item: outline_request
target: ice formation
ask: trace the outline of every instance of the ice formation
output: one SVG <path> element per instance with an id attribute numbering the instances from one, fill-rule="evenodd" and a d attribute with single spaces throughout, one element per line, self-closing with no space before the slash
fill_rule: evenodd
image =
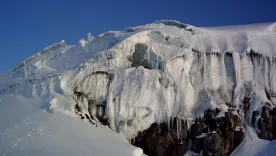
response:
<path id="1" fill-rule="evenodd" d="M 200 28 L 174 21 L 160 20 L 155 23 L 142 26 L 127 28 L 121 31 L 110 31 L 95 38 L 89 34 L 87 39 L 81 39 L 78 45 L 67 45 L 62 41 L 46 48 L 41 52 L 27 59 L 10 71 L 0 77 L 0 96 L 7 94 L 23 95 L 28 98 L 40 98 L 44 100 L 46 109 L 51 112 L 77 113 L 95 124 L 99 120 L 108 124 L 112 130 L 122 134 L 129 140 L 136 137 L 138 133 L 149 128 L 154 123 L 161 123 L 166 122 L 170 128 L 170 118 L 176 117 L 187 121 L 189 128 L 196 118 L 204 116 L 204 112 L 208 109 L 216 109 L 220 111 L 216 118 L 222 117 L 229 111 L 229 103 L 233 108 L 233 114 L 237 115 L 245 122 L 251 120 L 253 111 L 262 111 L 263 106 L 270 104 L 270 110 L 276 107 L 276 83 L 275 79 L 276 69 L 276 24 L 272 23 L 241 26 L 206 28 Z M 244 107 L 243 101 L 246 96 L 250 99 L 250 107 L 246 114 L 242 111 Z"/>

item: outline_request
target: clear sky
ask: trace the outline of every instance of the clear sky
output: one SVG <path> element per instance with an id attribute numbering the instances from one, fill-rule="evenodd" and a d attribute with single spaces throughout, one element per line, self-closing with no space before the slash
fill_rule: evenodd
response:
<path id="1" fill-rule="evenodd" d="M 120 30 L 126 27 L 151 23 L 159 19 L 170 19 L 179 21 L 196 26 L 211 26 L 232 25 L 271 22 L 276 22 L 276 0 L 0 0 L 0 73 L 9 70 L 26 58 L 41 50 L 45 47 L 53 43 L 64 39 L 67 44 L 76 44 L 78 40 L 85 36 L 90 31 L 94 36 L 109 30 Z"/>

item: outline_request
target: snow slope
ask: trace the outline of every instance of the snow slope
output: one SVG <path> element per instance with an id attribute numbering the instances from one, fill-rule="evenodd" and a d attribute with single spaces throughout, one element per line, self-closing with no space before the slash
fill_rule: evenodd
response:
<path id="1" fill-rule="evenodd" d="M 241 144 L 231 155 L 236 156 L 250 155 L 255 156 L 273 156 L 276 150 L 276 144 L 275 140 L 270 142 L 270 141 L 263 140 L 258 138 L 252 128 L 248 126 L 247 129 L 246 135 L 244 140 Z"/>
<path id="2" fill-rule="evenodd" d="M 32 145 L 25 135 L 29 131 L 39 134 L 35 129 L 40 127 L 40 123 L 48 125 L 49 129 L 45 128 L 43 133 L 62 137 L 66 139 L 31 137 L 36 142 L 46 142 L 44 146 L 51 146 L 46 143 L 62 140 L 68 144 L 70 136 L 79 136 L 71 140 L 79 140 L 65 147 L 69 152 L 72 146 L 80 144 L 84 147 L 78 147 L 85 155 L 95 149 L 100 149 L 97 144 L 89 146 L 88 141 L 96 138 L 110 149 L 120 148 L 126 150 L 118 151 L 118 155 L 142 154 L 140 150 L 128 145 L 124 139 L 104 129 L 111 140 L 99 139 L 97 134 L 102 131 L 84 123 L 79 123 L 78 119 L 66 116 L 74 116 L 76 104 L 79 109 L 79 113 L 83 116 L 87 114 L 96 115 L 99 109 L 103 118 L 108 120 L 112 130 L 122 134 L 125 138 L 130 139 L 136 136 L 138 132 L 146 129 L 153 123 L 167 121 L 172 115 L 184 119 L 188 119 L 192 122 L 195 117 L 202 116 L 205 110 L 209 108 L 219 108 L 221 117 L 228 109 L 225 103 L 232 103 L 238 108 L 241 104 L 244 96 L 252 97 L 250 113 L 260 109 L 268 102 L 275 106 L 276 84 L 275 78 L 276 70 L 276 23 L 270 23 L 253 25 L 209 28 L 200 28 L 175 21 L 161 20 L 155 23 L 125 29 L 121 31 L 110 31 L 93 38 L 90 33 L 86 39 L 81 39 L 77 45 L 66 45 L 65 41 L 58 42 L 22 62 L 10 71 L 0 76 L 0 98 L 7 100 L 0 103 L 1 125 L 6 124 L 6 117 L 11 116 L 15 123 L 1 127 L 3 134 L 4 140 L 11 140 L 10 144 L 6 143 L 5 146 L 0 146 L 0 152 L 9 156 L 9 150 L 18 150 L 19 146 L 13 147 L 18 141 L 21 148 L 27 147 L 26 143 L 35 148 L 22 153 L 27 153 L 33 150 L 45 151 L 39 144 Z M 64 152 L 62 148 L 56 149 L 52 143 L 53 150 L 46 150 L 44 155 L 54 154 L 46 152 Z M 25 122 L 18 119 L 34 114 L 35 118 L 28 118 Z M 245 152 L 248 146 L 256 146 L 246 144 L 244 148 L 239 148 L 240 152 Z M 25 128 L 24 124 L 29 122 L 37 124 Z M 71 129 L 66 133 L 62 133 L 56 129 Z M 106 155 L 105 150 L 99 150 L 97 155 Z M 9 133 L 20 134 L 19 137 L 9 137 Z M 21 105 L 28 105 L 29 98 L 34 103 L 31 107 Z M 266 92 L 271 92 L 271 99 L 267 99 Z M 16 111 L 12 107 L 22 108 L 23 112 Z M 23 98 L 20 106 L 16 98 Z M 238 114 L 245 120 L 249 117 Z M 17 126 L 11 131 L 7 131 L 13 126 Z M 120 140 L 120 144 L 111 142 Z M 19 116 L 26 110 L 26 115 Z M 19 153 L 10 152 L 11 156 Z M 44 110 L 53 113 L 48 115 Z M 259 141 L 265 146 L 266 142 Z M 90 107 L 91 100 L 94 105 Z M 8 103 L 14 103 L 14 107 Z"/>
<path id="3" fill-rule="evenodd" d="M 19 95 L 6 95 L 5 97 L 1 97 L 0 112 L 1 116 L 0 121 L 1 125 L 0 130 L 0 156 L 25 156 L 38 155 L 43 156 L 56 155 L 60 156 L 77 155 L 81 155 L 86 156 L 91 155 L 100 156 L 115 155 L 119 156 L 142 155 L 142 150 L 129 144 L 128 141 L 121 136 L 103 126 L 97 127 L 85 122 L 80 122 L 79 118 L 60 113 L 51 114 L 42 109 L 43 105 L 43 101 L 39 99 L 29 99 Z"/>

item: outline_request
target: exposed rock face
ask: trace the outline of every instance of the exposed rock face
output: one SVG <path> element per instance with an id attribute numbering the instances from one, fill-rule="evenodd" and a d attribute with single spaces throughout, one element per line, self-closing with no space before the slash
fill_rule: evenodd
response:
<path id="1" fill-rule="evenodd" d="M 224 112 L 224 116 L 218 114 L 222 112 L 218 109 L 207 109 L 205 112 L 203 117 L 196 118 L 189 128 L 187 125 L 188 121 L 175 117 L 170 120 L 169 124 L 164 122 L 159 124 L 155 123 L 151 125 L 148 129 L 138 134 L 136 138 L 132 140 L 133 145 L 143 148 L 145 154 L 152 156 L 181 156 L 189 150 L 204 156 L 226 156 L 231 154 L 235 148 L 239 146 L 244 137 L 244 125 L 247 120 L 242 120 L 240 116 L 242 114 L 246 117 L 248 114 L 250 107 L 250 98 L 246 97 L 243 99 L 242 112 L 231 104 L 227 104 L 229 107 L 228 112 Z M 270 140 L 276 139 L 276 107 L 272 107 L 272 105 L 266 102 L 266 106 L 262 107 L 261 111 L 253 111 L 251 117 L 251 125 L 256 126 L 259 138 Z"/>
<path id="2" fill-rule="evenodd" d="M 166 123 L 157 124 L 157 123 L 152 124 L 148 129 L 144 131 L 139 133 L 136 138 L 132 140 L 132 143 L 136 146 L 141 147 L 144 151 L 144 153 L 151 156 L 151 155 L 156 156 L 181 156 L 187 152 L 188 148 L 188 141 L 189 143 L 187 121 L 182 120 L 175 117 L 170 120 L 170 126 Z"/>
<path id="3" fill-rule="evenodd" d="M 262 107 L 262 111 L 261 113 L 258 111 L 254 111 L 252 115 L 252 122 L 251 120 L 252 125 L 257 125 L 258 130 L 258 134 L 259 138 L 268 140 L 272 140 L 276 139 L 276 108 L 270 109 L 269 107 L 265 106 Z"/>
<path id="4" fill-rule="evenodd" d="M 233 114 L 231 108 L 226 112 L 224 117 L 216 118 L 216 117 L 220 110 L 212 110 L 208 109 L 205 113 L 203 118 L 198 118 L 195 122 L 191 127 L 191 141 L 192 143 L 191 150 L 197 153 L 201 153 L 204 155 L 229 155 L 241 142 L 244 136 L 243 127 L 240 117 L 237 115 Z"/>
<path id="5" fill-rule="evenodd" d="M 233 114 L 231 109 L 229 109 L 229 112 L 226 112 L 224 117 L 216 118 L 216 117 L 219 112 L 218 108 L 215 110 L 209 109 L 205 111 L 204 117 L 195 118 L 195 122 L 188 128 L 187 121 L 181 119 L 175 118 L 171 119 L 169 127 L 167 123 L 156 124 L 156 123 L 152 124 L 150 128 L 138 134 L 136 138 L 131 141 L 134 145 L 142 148 L 146 154 L 150 155 L 163 156 L 182 156 L 189 148 L 189 143 L 191 143 L 190 149 L 196 153 L 200 153 L 205 156 L 213 155 L 218 156 L 226 155 L 230 155 L 233 150 L 241 143 L 244 137 L 243 126 L 239 115 Z"/>
<path id="6" fill-rule="evenodd" d="M 251 120 L 248 122 L 256 129 L 259 138 L 267 140 L 272 140 L 276 139 L 276 108 L 273 104 L 266 102 L 264 106 L 259 110 L 257 110 L 253 111 L 251 115 Z M 246 113 L 250 107 L 249 104 L 250 99 L 245 97 L 243 102 L 244 108 L 247 106 L 247 109 L 243 110 L 245 111 L 245 114 L 248 114 Z M 266 95 L 268 99 L 271 99 L 271 95 L 267 92 L 266 91 Z"/>

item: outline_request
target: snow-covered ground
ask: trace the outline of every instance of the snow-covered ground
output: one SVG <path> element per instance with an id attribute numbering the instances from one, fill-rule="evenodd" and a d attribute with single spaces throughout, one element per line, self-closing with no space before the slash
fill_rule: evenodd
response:
<path id="1" fill-rule="evenodd" d="M 152 123 L 167 121 L 171 116 L 175 116 L 192 121 L 195 117 L 202 116 L 205 110 L 209 108 L 218 108 L 222 117 L 228 108 L 225 103 L 232 103 L 239 108 L 245 95 L 251 98 L 250 115 L 254 111 L 261 109 L 267 102 L 276 105 L 276 52 L 276 23 L 271 23 L 242 26 L 207 28 L 200 28 L 174 21 L 161 20 L 155 23 L 142 26 L 127 28 L 121 31 L 109 31 L 94 38 L 89 33 L 87 39 L 81 39 L 77 45 L 66 45 L 65 41 L 58 42 L 22 62 L 13 69 L 0 75 L 0 154 L 7 156 L 12 155 L 29 155 L 36 152 L 40 155 L 121 155 L 141 155 L 143 150 L 131 146 L 125 138 L 130 139 L 136 136 L 138 132 L 147 129 Z M 247 150 L 252 152 L 248 155 L 261 155 L 272 150 L 276 152 L 275 143 L 261 140 L 256 137 L 247 138 L 257 132 L 248 128 L 245 139 L 238 149 L 234 151 L 233 155 L 246 155 Z M 103 127 L 96 127 L 78 118 L 75 112 L 76 104 L 79 108 L 79 113 L 83 115 L 90 114 L 101 109 L 103 118 L 108 119 L 111 129 L 121 134 L 117 134 Z M 272 96 L 268 99 L 265 92 L 270 92 Z M 243 119 L 250 118 L 239 114 Z M 77 97 L 76 93 L 83 94 Z M 94 105 L 90 107 L 91 100 Z"/>
<path id="2" fill-rule="evenodd" d="M 246 155 L 255 156 L 271 156 L 275 155 L 276 147 L 276 141 L 270 141 L 259 139 L 256 135 L 255 130 L 248 126 L 246 128 L 245 138 L 241 144 L 232 154 L 232 156 L 242 156 Z"/>
<path id="3" fill-rule="evenodd" d="M 103 126 L 96 127 L 86 122 L 82 122 L 75 116 L 71 116 L 61 113 L 57 113 L 51 114 L 42 109 L 44 102 L 39 99 L 29 99 L 19 95 L 6 95 L 5 97 L 1 97 L 0 110 L 1 117 L 0 120 L 1 125 L 0 128 L 0 156 L 48 156 L 52 155 L 61 156 L 74 156 L 78 155 L 87 156 L 91 155 L 100 156 L 106 156 L 110 155 L 119 156 L 142 156 L 142 150 L 131 145 L 128 142 L 124 137 Z"/>

